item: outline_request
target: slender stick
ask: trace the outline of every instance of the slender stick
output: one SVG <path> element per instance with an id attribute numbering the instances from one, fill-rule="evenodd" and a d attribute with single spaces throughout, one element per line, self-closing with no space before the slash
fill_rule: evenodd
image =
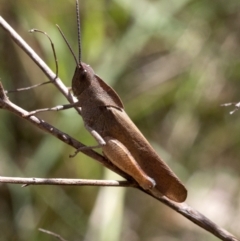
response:
<path id="1" fill-rule="evenodd" d="M 29 90 L 34 88 L 42 86 L 46 84 L 52 83 L 51 81 L 48 81 L 44 82 L 37 84 L 26 87 L 14 89 L 15 90 L 6 90 L 5 92 L 6 94 L 11 93 L 15 93 L 17 92 Z"/>
<path id="2" fill-rule="evenodd" d="M 68 241 L 59 235 L 59 234 L 52 232 L 51 231 L 40 228 L 38 230 L 44 233 L 51 235 L 56 238 L 60 240 L 61 241 Z"/>
<path id="3" fill-rule="evenodd" d="M 78 186 L 99 186 L 126 187 L 130 187 L 134 185 L 129 182 L 127 181 L 105 180 L 97 180 L 81 179 L 77 179 L 57 178 L 36 178 L 34 177 L 30 178 L 14 177 L 10 177 L 0 176 L 0 183 L 17 184 L 23 184 L 23 187 L 31 185 L 57 185 Z"/>
<path id="4" fill-rule="evenodd" d="M 49 40 L 51 45 L 52 50 L 54 55 L 55 64 L 56 68 L 56 76 L 55 78 L 59 77 L 58 76 L 58 62 L 56 53 L 55 48 L 53 42 L 47 33 L 43 31 L 36 29 L 31 29 L 29 32 L 31 33 L 36 32 L 44 34 Z"/>
<path id="5" fill-rule="evenodd" d="M 0 15 L 0 25 L 6 32 L 15 43 L 32 59 L 43 72 L 49 79 L 67 99 L 70 103 L 73 103 L 77 101 L 70 93 L 68 88 L 64 85 L 60 78 L 56 78 L 56 75 L 46 64 L 35 52 L 18 34 Z M 81 112 L 80 108 L 75 107 L 79 114 L 81 114 Z"/>
<path id="6" fill-rule="evenodd" d="M 233 114 L 240 109 L 240 102 L 236 103 L 237 102 L 233 102 L 229 103 L 226 103 L 219 105 L 224 107 L 233 106 L 236 108 L 228 113 L 232 114 L 231 115 Z"/>

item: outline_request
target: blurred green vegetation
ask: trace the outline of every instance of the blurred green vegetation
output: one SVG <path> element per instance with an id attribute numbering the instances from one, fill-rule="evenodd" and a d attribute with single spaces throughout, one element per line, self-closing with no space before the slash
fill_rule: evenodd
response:
<path id="1" fill-rule="evenodd" d="M 229 115 L 230 108 L 219 107 L 223 103 L 240 101 L 240 0 L 227 1 L 169 0 L 80 0 L 82 35 L 82 60 L 93 67 L 96 73 L 100 76 L 118 92 L 129 115 L 164 159 L 186 185 L 189 191 L 187 203 L 195 208 L 227 230 L 240 237 L 240 191 L 239 187 L 240 167 L 240 112 Z M 42 240 L 49 241 L 55 238 L 37 231 L 39 227 L 58 233 L 68 240 L 101 240 L 108 241 L 129 240 L 133 241 L 176 240 L 218 240 L 210 234 L 202 230 L 164 205 L 136 190 L 119 188 L 31 186 L 25 188 L 15 185 L 0 185 L 0 240 Z M 0 111 L 0 175 L 5 176 L 38 177 L 55 177 L 101 179 L 107 178 L 120 179 L 96 162 L 81 154 L 71 160 L 68 156 L 75 151 L 51 136 L 41 132 L 24 121 L 5 111 Z M 5 19 L 54 70 L 55 66 L 50 45 L 46 37 L 39 34 L 29 34 L 28 30 L 36 28 L 46 31 L 51 37 L 55 45 L 59 63 L 60 77 L 69 87 L 76 64 L 54 24 L 59 24 L 77 54 L 77 38 L 74 0 L 57 1 L 53 0 L 30 1 L 26 0 L 0 0 L 0 13 Z M 1 28 L 0 31 L 0 77 L 6 89 L 14 89 L 46 81 L 46 77 Z M 67 102 L 53 86 L 47 85 L 30 91 L 9 95 L 13 102 L 29 110 L 53 106 Z M 81 120 L 74 110 L 55 113 L 42 113 L 40 117 L 86 144 L 91 145 L 94 141 L 84 128 Z"/>

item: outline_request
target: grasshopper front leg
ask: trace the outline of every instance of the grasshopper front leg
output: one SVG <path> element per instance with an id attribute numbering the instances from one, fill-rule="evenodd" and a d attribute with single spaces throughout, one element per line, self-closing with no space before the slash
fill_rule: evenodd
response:
<path id="1" fill-rule="evenodd" d="M 98 145 L 90 146 L 81 147 L 77 149 L 73 155 L 70 155 L 70 157 L 75 157 L 80 151 L 88 149 L 93 149 L 100 148 L 105 145 L 106 145 L 106 142 L 105 141 L 98 132 L 93 129 L 87 125 L 85 123 L 85 127 L 96 140 L 98 143 Z"/>

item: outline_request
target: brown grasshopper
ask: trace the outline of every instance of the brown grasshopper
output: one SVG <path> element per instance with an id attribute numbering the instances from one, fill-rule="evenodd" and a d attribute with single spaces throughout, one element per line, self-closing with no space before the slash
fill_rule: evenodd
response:
<path id="1" fill-rule="evenodd" d="M 98 142 L 97 148 L 101 147 L 104 155 L 115 165 L 129 175 L 134 178 L 143 189 L 148 190 L 159 191 L 160 195 L 164 195 L 176 202 L 183 202 L 187 196 L 187 191 L 185 187 L 178 178 L 158 155 L 125 112 L 124 107 L 120 98 L 115 91 L 98 76 L 96 75 L 91 67 L 80 60 L 76 67 L 72 82 L 72 88 L 73 94 L 78 98 L 77 106 L 81 107 L 81 114 L 86 128 Z M 78 3 L 77 4 L 77 14 L 79 14 Z M 80 34 L 80 27 L 78 30 Z M 78 21 L 78 26 L 80 25 Z"/>
<path id="2" fill-rule="evenodd" d="M 78 1 L 76 0 L 78 25 L 79 53 L 79 61 L 78 61 L 61 30 L 59 29 L 74 57 L 77 65 L 72 81 L 72 88 L 73 94 L 79 99 L 76 103 L 56 108 L 50 108 L 56 110 L 64 109 L 76 106 L 81 108 L 81 114 L 86 128 L 98 142 L 98 145 L 90 147 L 83 147 L 86 148 L 101 148 L 105 157 L 121 170 L 133 178 L 144 190 L 148 190 L 159 196 L 165 195 L 170 199 L 177 202 L 183 202 L 187 196 L 187 191 L 185 187 L 178 178 L 158 155 L 143 135 L 128 116 L 124 110 L 123 104 L 120 98 L 115 91 L 98 76 L 96 75 L 91 67 L 81 61 L 80 30 Z M 34 114 L 48 109 L 43 109 L 31 113 Z M 76 151 L 76 154 L 83 149 L 81 148 Z"/>
<path id="3" fill-rule="evenodd" d="M 186 198 L 187 194 L 187 190 L 178 178 L 158 155 L 125 112 L 121 100 L 115 91 L 96 75 L 90 66 L 80 62 L 76 68 L 72 81 L 72 90 L 78 101 L 78 106 L 81 107 L 81 113 L 86 128 L 100 144 L 95 147 L 102 147 L 103 153 L 112 163 L 135 179 L 144 190 L 155 189 L 172 200 L 178 202 L 183 202 Z"/>

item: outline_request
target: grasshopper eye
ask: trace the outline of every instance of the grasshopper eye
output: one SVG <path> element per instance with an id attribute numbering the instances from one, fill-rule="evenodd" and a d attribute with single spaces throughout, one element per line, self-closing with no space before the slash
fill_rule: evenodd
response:
<path id="1" fill-rule="evenodd" d="M 86 69 L 82 69 L 80 72 L 80 77 L 81 75 L 80 79 L 86 79 L 87 77 L 87 70 Z"/>

